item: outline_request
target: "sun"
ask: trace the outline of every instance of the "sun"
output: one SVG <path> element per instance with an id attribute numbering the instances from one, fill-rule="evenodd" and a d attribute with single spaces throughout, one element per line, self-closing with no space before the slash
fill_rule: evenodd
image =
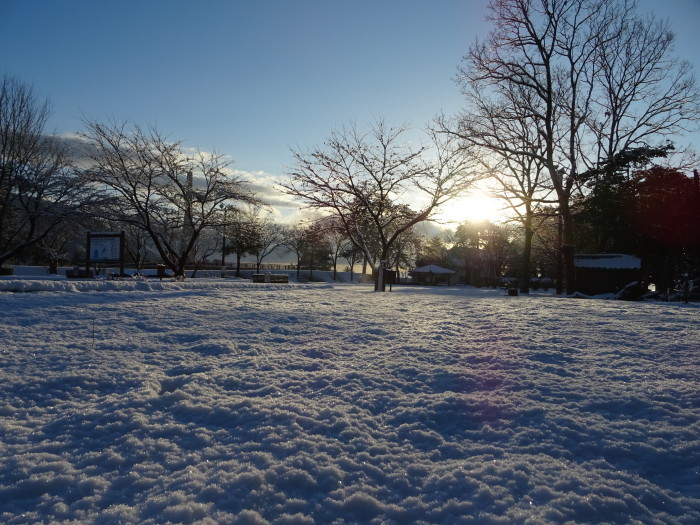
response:
<path id="1" fill-rule="evenodd" d="M 466 221 L 474 221 L 487 220 L 491 222 L 503 222 L 505 216 L 505 212 L 503 208 L 503 202 L 480 191 L 476 191 L 454 199 L 450 201 L 440 208 L 436 217 L 439 221 L 444 222 L 457 224 Z"/>

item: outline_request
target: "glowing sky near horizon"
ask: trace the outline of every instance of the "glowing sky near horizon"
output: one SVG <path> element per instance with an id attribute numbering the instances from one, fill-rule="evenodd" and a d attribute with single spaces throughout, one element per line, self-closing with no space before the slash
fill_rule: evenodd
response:
<path id="1" fill-rule="evenodd" d="M 37 96 L 50 98 L 54 112 L 49 124 L 51 132 L 70 133 L 83 129 L 82 119 L 127 121 L 156 126 L 165 135 L 186 145 L 227 154 L 235 160 L 234 168 L 263 179 L 281 177 L 292 161 L 290 147 L 309 148 L 323 142 L 331 130 L 352 121 L 363 127 L 379 116 L 391 123 L 409 122 L 416 130 L 414 141 L 421 137 L 418 131 L 438 113 L 454 114 L 463 103 L 454 79 L 461 59 L 472 42 L 487 35 L 486 0 L 318 1 L 313 0 L 248 2 L 225 0 L 190 1 L 172 0 L 97 2 L 90 0 L 0 0 L 0 72 L 32 84 Z M 640 1 L 640 11 L 668 17 L 677 36 L 677 55 L 693 62 L 700 72 L 697 31 L 700 20 L 700 0 Z M 690 139 L 700 148 L 697 135 Z"/>

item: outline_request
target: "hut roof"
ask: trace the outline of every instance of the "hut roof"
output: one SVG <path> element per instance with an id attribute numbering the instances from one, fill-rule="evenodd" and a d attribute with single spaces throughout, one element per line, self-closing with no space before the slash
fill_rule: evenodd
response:
<path id="1" fill-rule="evenodd" d="M 409 273 L 424 273 L 445 274 L 452 274 L 456 272 L 436 265 L 428 265 L 426 266 L 420 267 L 409 271 Z"/>
<path id="2" fill-rule="evenodd" d="M 641 260 L 637 257 L 631 255 L 621 254 L 581 254 L 575 256 L 575 268 L 582 268 L 620 269 L 637 269 L 641 268 Z"/>

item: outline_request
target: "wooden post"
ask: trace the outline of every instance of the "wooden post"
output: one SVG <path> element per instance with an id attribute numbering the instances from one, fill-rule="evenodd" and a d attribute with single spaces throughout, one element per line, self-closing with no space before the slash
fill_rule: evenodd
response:
<path id="1" fill-rule="evenodd" d="M 120 277 L 125 277 L 125 255 L 124 257 L 125 249 L 125 231 L 122 230 L 120 233 Z"/>

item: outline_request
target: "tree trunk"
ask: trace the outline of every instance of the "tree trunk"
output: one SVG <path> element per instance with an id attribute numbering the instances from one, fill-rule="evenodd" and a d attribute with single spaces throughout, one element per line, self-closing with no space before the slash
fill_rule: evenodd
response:
<path id="1" fill-rule="evenodd" d="M 388 251 L 388 247 L 384 247 L 382 251 L 378 265 L 373 265 L 373 272 L 375 267 L 377 268 L 376 272 L 375 281 L 375 291 L 386 292 L 386 286 L 385 271 L 387 266 Z"/>
<path id="2" fill-rule="evenodd" d="M 556 281 L 555 286 L 557 295 L 561 295 L 563 292 L 563 259 L 562 255 L 563 237 L 563 224 L 561 216 L 559 214 L 558 219 L 557 248 L 556 253 Z"/>
<path id="3" fill-rule="evenodd" d="M 533 218 L 532 214 L 529 211 L 524 222 L 525 230 L 525 236 L 522 257 L 521 282 L 520 292 L 526 294 L 530 292 L 531 264 L 532 241 L 534 233 L 532 226 Z"/>
<path id="4" fill-rule="evenodd" d="M 177 278 L 184 279 L 185 275 L 185 271 L 186 257 L 180 257 L 177 261 L 173 270 L 174 274 L 174 278 L 179 279 Z"/>
<path id="5" fill-rule="evenodd" d="M 563 275 L 566 286 L 566 291 L 567 295 L 571 295 L 576 291 L 574 257 L 574 229 L 573 218 L 567 201 L 566 203 L 560 203 L 560 209 L 563 231 L 563 243 L 561 247 L 562 251 L 563 265 Z"/>

